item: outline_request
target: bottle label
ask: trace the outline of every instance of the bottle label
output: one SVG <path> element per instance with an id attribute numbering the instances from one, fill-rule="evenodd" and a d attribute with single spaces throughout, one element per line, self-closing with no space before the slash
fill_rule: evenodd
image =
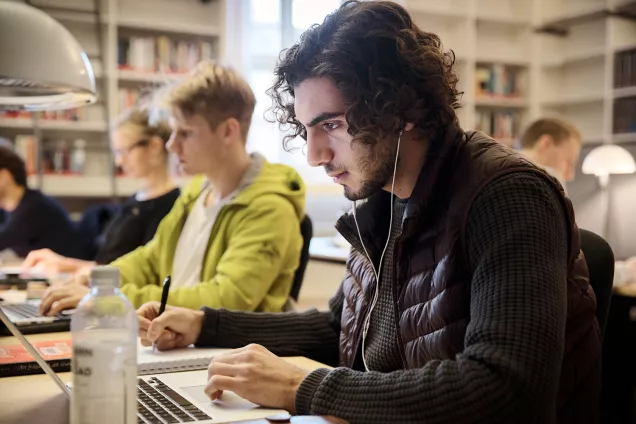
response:
<path id="1" fill-rule="evenodd" d="M 132 424 L 137 422 L 137 360 L 136 344 L 130 343 L 130 335 L 120 334 L 92 334 L 73 342 L 73 371 L 72 424 Z"/>

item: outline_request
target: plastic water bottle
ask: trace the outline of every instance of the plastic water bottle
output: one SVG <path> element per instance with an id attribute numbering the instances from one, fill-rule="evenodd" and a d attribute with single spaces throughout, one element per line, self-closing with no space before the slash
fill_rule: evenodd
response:
<path id="1" fill-rule="evenodd" d="M 95 267 L 91 272 L 90 279 L 91 292 L 82 299 L 72 316 L 71 327 L 73 346 L 73 356 L 72 365 L 73 379 L 71 409 L 71 424 L 132 424 L 137 422 L 137 322 L 135 310 L 128 300 L 119 290 L 120 275 L 118 267 Z"/>

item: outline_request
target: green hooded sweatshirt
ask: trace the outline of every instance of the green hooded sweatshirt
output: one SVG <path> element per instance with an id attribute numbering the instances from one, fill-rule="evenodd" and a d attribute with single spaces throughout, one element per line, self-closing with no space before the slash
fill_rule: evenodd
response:
<path id="1" fill-rule="evenodd" d="M 305 212 L 305 185 L 295 170 L 287 166 L 264 161 L 260 172 L 251 185 L 246 187 L 232 200 L 220 209 L 212 228 L 202 266 L 199 284 L 193 287 L 178 287 L 170 290 L 167 304 L 194 309 L 204 306 L 246 311 L 281 312 L 288 299 L 294 275 L 299 263 L 303 242 L 299 226 Z M 206 183 L 204 178 L 199 176 L 194 178 L 185 188 L 171 210 L 161 222 L 153 239 L 143 246 L 111 263 L 120 269 L 122 282 L 122 291 L 136 308 L 149 301 L 161 301 L 162 281 L 171 273 L 177 244 L 186 219 Z"/>

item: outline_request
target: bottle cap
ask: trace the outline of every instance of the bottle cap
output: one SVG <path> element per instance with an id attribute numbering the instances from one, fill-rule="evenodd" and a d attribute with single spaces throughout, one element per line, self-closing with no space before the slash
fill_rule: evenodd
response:
<path id="1" fill-rule="evenodd" d="M 107 286 L 118 287 L 120 280 L 120 272 L 119 268 L 111 266 L 97 266 L 91 269 L 90 278 L 90 283 L 91 287 L 102 287 Z"/>

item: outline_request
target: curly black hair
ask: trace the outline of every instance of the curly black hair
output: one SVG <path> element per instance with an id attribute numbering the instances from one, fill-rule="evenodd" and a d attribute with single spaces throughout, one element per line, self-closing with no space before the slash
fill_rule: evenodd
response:
<path id="1" fill-rule="evenodd" d="M 304 80 L 314 77 L 329 77 L 334 81 L 348 107 L 346 114 L 349 134 L 357 141 L 370 145 L 398 133 L 406 123 L 413 123 L 415 138 L 432 140 L 448 125 L 457 122 L 455 110 L 460 107 L 458 98 L 462 95 L 456 88 L 458 79 L 454 70 L 455 56 L 452 51 L 444 52 L 440 38 L 435 34 L 423 31 L 414 24 L 408 12 L 398 4 L 387 1 L 348 1 L 325 18 L 322 24 L 316 24 L 303 33 L 299 42 L 281 53 L 275 72 L 275 83 L 266 92 L 273 100 L 267 119 L 278 124 L 287 134 L 284 139 L 284 145 L 287 150 L 290 141 L 299 136 L 306 139 L 306 130 L 296 117 L 294 109 L 294 89 Z"/>

